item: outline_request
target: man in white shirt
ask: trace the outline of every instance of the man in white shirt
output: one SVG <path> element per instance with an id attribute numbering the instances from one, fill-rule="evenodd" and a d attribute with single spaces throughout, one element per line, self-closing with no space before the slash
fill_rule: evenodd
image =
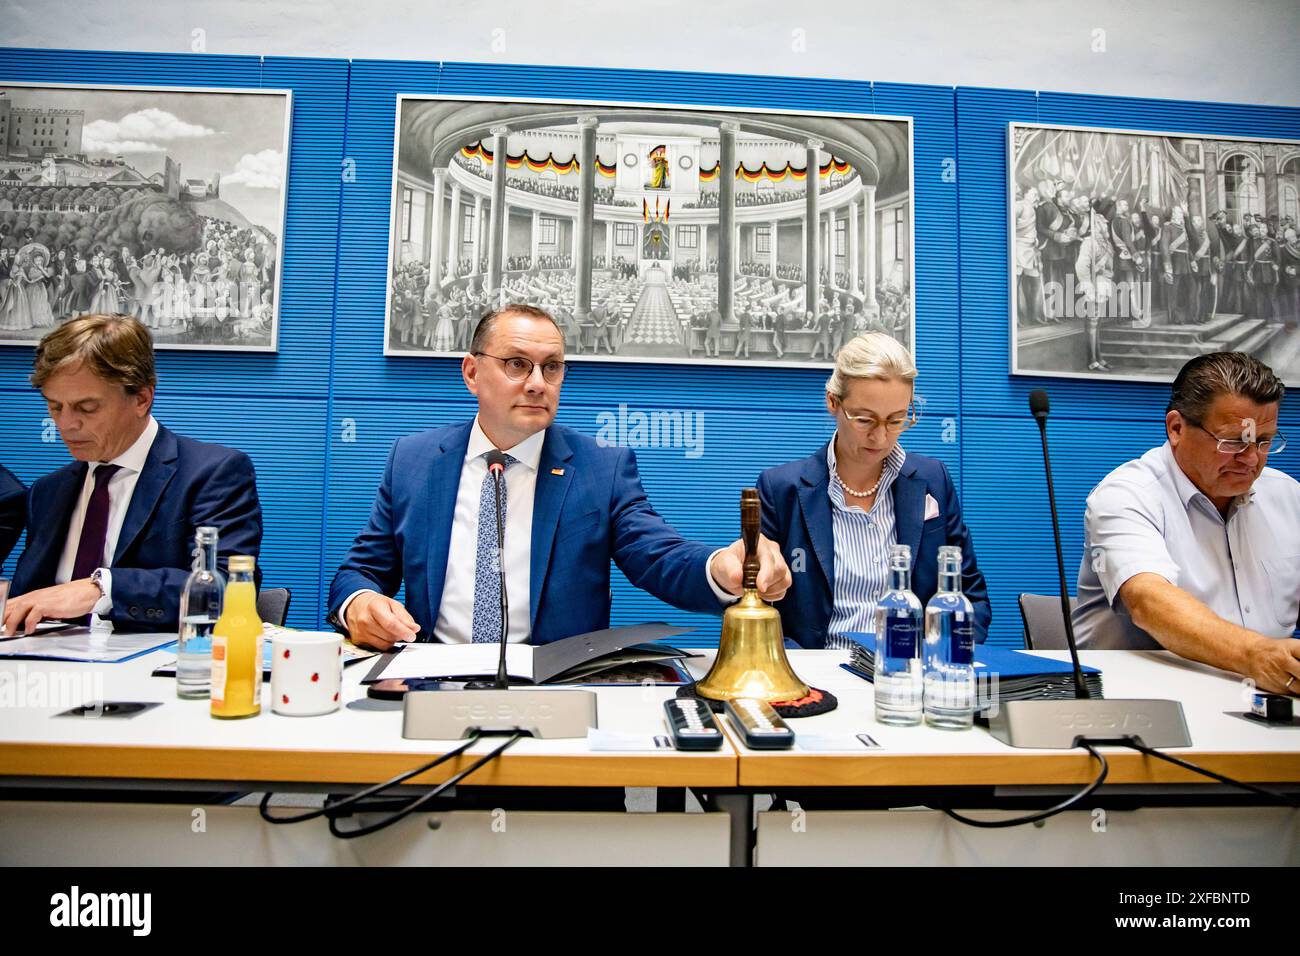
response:
<path id="1" fill-rule="evenodd" d="M 611 558 L 633 584 L 682 609 L 718 613 L 741 589 L 742 542 L 717 550 L 681 537 L 652 509 L 641 486 L 631 449 L 605 446 L 574 430 L 553 424 L 565 371 L 563 336 L 552 315 L 534 306 L 512 305 L 481 320 L 461 366 L 465 385 L 479 402 L 476 419 L 409 436 L 394 444 L 369 520 L 337 572 L 330 588 L 329 619 L 360 644 L 384 649 L 418 637 L 449 642 L 487 642 L 500 640 L 502 593 L 496 543 L 497 494 L 488 469 L 488 455 L 505 452 L 502 519 L 505 560 L 508 640 L 540 644 L 609 626 Z M 760 539 L 759 591 L 767 600 L 779 600 L 791 583 L 789 570 L 772 541 Z M 405 585 L 405 604 L 393 597 Z"/>
<path id="2" fill-rule="evenodd" d="M 28 538 L 14 575 L 3 623 L 3 633 L 29 632 L 44 619 L 83 621 L 91 614 L 125 628 L 168 632 L 177 628 L 181 591 L 190 571 L 195 529 L 206 524 L 218 528 L 220 566 L 232 553 L 258 557 L 263 527 L 252 462 L 242 452 L 185 438 L 162 426 L 150 415 L 157 381 L 150 333 L 137 319 L 123 315 L 87 314 L 68 321 L 45 336 L 37 347 L 31 382 L 44 396 L 48 412 L 75 461 L 34 482 L 28 497 Z"/>
<path id="3" fill-rule="evenodd" d="M 1293 638 L 1300 615 L 1300 482 L 1264 463 L 1287 446 L 1277 424 L 1285 386 L 1269 368 L 1246 353 L 1221 353 L 1202 355 L 1186 363 L 1176 378 L 1166 417 L 1167 443 L 1112 471 L 1093 491 L 1087 502 L 1085 551 L 1078 578 L 1078 606 L 1072 618 L 1080 646 L 1093 649 L 1163 647 L 1185 657 L 1243 674 L 1265 691 L 1300 693 L 1300 641 Z"/>

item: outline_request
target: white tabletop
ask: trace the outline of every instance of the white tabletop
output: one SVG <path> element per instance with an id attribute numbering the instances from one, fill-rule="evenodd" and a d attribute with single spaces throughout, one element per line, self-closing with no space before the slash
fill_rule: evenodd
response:
<path id="1" fill-rule="evenodd" d="M 1164 698 L 1182 701 L 1194 751 L 1300 752 L 1300 731 L 1257 726 L 1224 713 L 1249 709 L 1242 681 L 1237 675 L 1185 660 L 1165 651 L 1085 651 L 1080 654 L 1081 663 L 1102 670 L 1104 696 L 1108 698 Z M 840 705 L 830 713 L 790 722 L 797 735 L 816 737 L 815 749 L 822 750 L 841 737 L 846 752 L 859 753 L 865 749 L 853 736 L 864 732 L 893 752 L 917 754 L 1002 753 L 1017 752 L 978 728 L 968 731 L 949 731 L 926 726 L 896 727 L 875 721 L 873 684 L 839 666 L 849 659 L 848 651 L 792 651 L 789 655 L 793 667 L 804 682 L 835 694 Z M 1034 652 L 1039 656 L 1068 660 L 1067 651 Z"/>
<path id="2" fill-rule="evenodd" d="M 177 760 L 177 750 L 190 752 L 171 776 L 209 779 L 210 768 L 231 769 L 231 755 L 244 754 L 251 780 L 308 779 L 309 769 L 278 772 L 275 754 L 291 754 L 298 763 L 316 753 L 322 760 L 338 755 L 397 755 L 399 761 L 352 761 L 339 776 L 322 772 L 322 780 L 384 779 L 391 774 L 369 777 L 370 768 L 416 766 L 408 755 L 435 755 L 453 748 L 453 741 L 403 739 L 401 710 L 359 710 L 345 705 L 366 699 L 366 689 L 360 682 L 370 668 L 366 661 L 345 668 L 341 698 L 345 706 L 331 714 L 313 717 L 285 717 L 270 712 L 267 683 L 263 685 L 262 713 L 240 721 L 211 718 L 208 701 L 177 699 L 175 679 L 151 676 L 152 669 L 176 659 L 174 650 L 158 650 L 119 664 L 0 660 L 0 775 L 115 775 L 111 760 L 94 760 L 79 770 L 60 765 L 63 760 L 86 763 L 86 748 L 153 748 L 168 759 Z M 676 693 L 670 686 L 596 687 L 599 728 L 603 734 L 627 734 L 625 751 L 594 750 L 588 738 L 519 740 L 506 754 L 513 759 L 536 758 L 533 778 L 542 784 L 608 786 L 696 785 L 735 786 L 735 752 L 725 742 L 722 751 L 685 753 L 653 748 L 653 736 L 668 734 L 661 703 Z M 160 706 L 128 719 L 55 717 L 61 711 L 95 700 L 161 702 Z M 474 743 L 468 753 L 483 753 L 500 743 L 490 738 Z M 576 758 L 588 762 L 584 773 L 561 762 Z M 38 766 L 32 747 L 42 748 L 46 759 Z M 167 776 L 162 770 L 143 767 L 148 776 Z M 120 749 L 116 752 L 136 759 L 145 755 Z M 140 772 L 143 760 L 132 759 L 129 764 Z"/>
<path id="3" fill-rule="evenodd" d="M 174 658 L 171 651 L 157 651 L 118 665 L 0 660 L 0 775 L 255 780 L 379 780 L 412 766 L 411 755 L 434 755 L 451 748 L 449 742 L 403 739 L 401 710 L 367 711 L 344 707 L 333 714 L 308 718 L 275 716 L 266 706 L 259 716 L 233 722 L 211 719 L 206 701 L 178 700 L 173 679 L 149 676 L 153 668 Z M 791 664 L 806 682 L 836 694 L 840 704 L 834 712 L 791 722 L 801 743 L 788 752 L 753 752 L 739 744 L 710 754 L 649 750 L 652 736 L 666 733 L 661 702 L 674 694 L 672 687 L 604 687 L 595 689 L 602 732 L 629 735 L 626 751 L 594 751 L 588 739 L 521 740 L 509 752 L 514 769 L 493 771 L 483 783 L 608 786 L 729 786 L 801 781 L 813 785 L 945 782 L 945 768 L 977 773 L 958 782 L 1024 783 L 1087 779 L 1088 757 L 1078 751 L 1023 751 L 1002 744 L 982 729 L 954 732 L 925 727 L 897 728 L 875 722 L 871 684 L 843 669 L 847 651 L 790 651 Z M 1081 654 L 1083 662 L 1102 669 L 1106 697 L 1166 697 L 1182 701 L 1193 744 L 1180 754 L 1244 755 L 1253 760 L 1251 779 L 1300 780 L 1300 731 L 1255 726 L 1223 712 L 1247 708 L 1240 678 L 1163 652 L 1092 651 Z M 129 719 L 83 719 L 53 716 L 60 711 L 95 699 L 162 702 L 161 706 Z M 343 702 L 365 699 L 364 662 L 344 670 Z M 1131 753 L 1129 779 L 1172 780 L 1163 766 L 1139 774 L 1137 764 L 1156 762 Z M 868 752 L 854 737 L 868 733 L 881 747 Z M 711 661 L 711 652 L 691 665 L 701 675 Z M 1215 765 L 1224 772 L 1242 771 L 1243 763 Z M 494 744 L 482 740 L 470 752 L 483 752 Z"/>
<path id="4" fill-rule="evenodd" d="M 839 666 L 849 660 L 849 651 L 789 651 L 792 667 L 807 684 L 834 693 L 839 706 L 829 713 L 790 721 L 797 735 L 793 751 L 754 751 L 745 747 L 737 734 L 732 739 L 741 755 L 741 784 L 792 783 L 806 771 L 792 770 L 796 763 L 816 771 L 806 782 L 825 785 L 833 775 L 858 784 L 882 782 L 871 770 L 873 760 L 882 771 L 899 767 L 894 757 L 988 758 L 965 761 L 948 758 L 946 766 L 995 776 L 954 782 L 1016 782 L 1020 774 L 997 777 L 1007 758 L 1038 761 L 1040 767 L 1070 779 L 1087 779 L 1089 756 L 1078 750 L 1022 750 L 1010 747 L 978 727 L 963 731 L 942 730 L 927 726 L 899 727 L 876 722 L 872 684 Z M 1242 772 L 1243 761 L 1197 761 L 1195 754 L 1250 755 L 1253 767 L 1264 765 L 1274 773 L 1250 773 L 1249 779 L 1300 780 L 1300 730 L 1258 726 L 1224 712 L 1248 710 L 1247 690 L 1240 676 L 1182 659 L 1166 651 L 1085 651 L 1080 654 L 1081 663 L 1100 668 L 1106 698 L 1165 698 L 1181 701 L 1193 746 L 1169 752 L 1227 773 Z M 1122 750 L 1112 758 L 1112 765 L 1159 762 Z M 855 736 L 865 732 L 881 746 L 868 750 Z M 1067 661 L 1068 651 L 1043 651 L 1037 655 Z M 1155 779 L 1172 779 L 1163 766 L 1156 767 Z M 943 761 L 925 760 L 931 771 L 946 765 Z M 765 761 L 778 780 L 765 779 Z M 845 766 L 856 757 L 862 773 Z M 1130 765 L 1128 779 L 1144 779 Z M 824 775 L 816 768 L 818 763 L 831 765 Z M 1196 780 L 1177 771 L 1172 770 L 1177 779 Z"/>

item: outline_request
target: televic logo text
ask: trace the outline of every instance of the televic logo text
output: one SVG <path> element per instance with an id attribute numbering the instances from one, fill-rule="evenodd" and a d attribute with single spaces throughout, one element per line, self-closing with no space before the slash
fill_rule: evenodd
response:
<path id="1" fill-rule="evenodd" d="M 1085 713 L 1058 713 L 1055 718 L 1063 728 L 1081 730 L 1120 731 L 1150 730 L 1152 726 L 1150 717 L 1141 713 L 1119 712 L 1101 712 L 1093 714 Z"/>
<path id="2" fill-rule="evenodd" d="M 468 704 L 458 705 L 453 708 L 454 719 L 461 722 L 483 721 L 491 719 L 502 721 L 517 720 L 521 722 L 550 720 L 554 715 L 554 708 L 549 705 L 533 705 L 519 706 L 503 702 L 494 705 L 484 704 Z"/>
<path id="3" fill-rule="evenodd" d="M 68 893 L 56 893 L 51 898 L 50 924 L 55 927 L 131 927 L 134 936 L 148 936 L 151 931 L 151 893 L 82 893 L 75 884 Z"/>

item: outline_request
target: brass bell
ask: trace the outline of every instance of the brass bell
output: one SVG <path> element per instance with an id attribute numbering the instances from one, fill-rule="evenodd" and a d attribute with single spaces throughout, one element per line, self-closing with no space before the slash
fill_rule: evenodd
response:
<path id="1" fill-rule="evenodd" d="M 743 566 L 743 595 L 741 600 L 725 610 L 717 656 L 709 672 L 695 687 L 700 697 L 716 700 L 750 698 L 770 702 L 790 701 L 807 697 L 809 688 L 793 671 L 786 656 L 779 612 L 759 596 L 757 589 L 759 562 L 757 552 L 761 511 L 760 500 L 756 489 L 746 488 L 741 495 L 741 523 L 745 554 Z"/>

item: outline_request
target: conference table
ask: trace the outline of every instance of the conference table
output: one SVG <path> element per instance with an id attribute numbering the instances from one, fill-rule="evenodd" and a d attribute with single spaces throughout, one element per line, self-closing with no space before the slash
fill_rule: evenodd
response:
<path id="1" fill-rule="evenodd" d="M 675 865 L 1048 864 L 1300 864 L 1300 811 L 1269 805 L 1194 773 L 1132 751 L 1108 749 L 1108 783 L 1079 806 L 1036 825 L 990 830 L 970 828 L 944 815 L 942 805 L 983 820 L 1006 819 L 1063 799 L 1095 778 L 1096 763 L 1085 751 L 1014 750 L 978 727 L 967 731 L 888 727 L 874 721 L 871 684 L 844 669 L 847 651 L 789 651 L 794 668 L 808 683 L 836 694 L 837 710 L 790 722 L 798 738 L 792 751 L 750 751 L 723 720 L 727 741 L 715 752 L 679 752 L 666 747 L 662 704 L 676 689 L 653 684 L 596 688 L 599 728 L 583 739 L 522 739 L 463 783 L 463 791 L 553 795 L 547 809 L 443 805 L 356 840 L 335 839 L 322 819 L 285 827 L 267 824 L 255 806 L 263 792 L 275 793 L 273 814 L 319 805 L 323 794 L 349 794 L 422 765 L 455 745 L 453 741 L 403 739 L 401 704 L 367 700 L 363 665 L 345 668 L 341 710 L 318 718 L 284 717 L 269 711 L 239 722 L 213 720 L 204 701 L 177 700 L 173 680 L 150 675 L 175 652 L 164 648 L 115 665 L 0 659 L 0 864 L 498 865 L 527 864 Z M 1231 715 L 1247 708 L 1240 678 L 1160 652 L 1083 652 L 1083 663 L 1102 668 L 1106 697 L 1169 697 L 1183 702 L 1193 746 L 1173 751 L 1183 759 L 1241 780 L 1300 792 L 1300 729 L 1262 726 Z M 497 744 L 489 738 L 395 791 L 410 795 L 453 775 Z M 98 700 L 159 702 L 158 706 L 128 718 L 56 716 L 63 710 Z M 582 810 L 582 794 L 626 788 L 627 810 Z M 375 821 L 381 814 L 369 809 L 339 823 L 341 830 Z M 689 669 L 702 676 L 715 652 L 699 651 Z"/>

